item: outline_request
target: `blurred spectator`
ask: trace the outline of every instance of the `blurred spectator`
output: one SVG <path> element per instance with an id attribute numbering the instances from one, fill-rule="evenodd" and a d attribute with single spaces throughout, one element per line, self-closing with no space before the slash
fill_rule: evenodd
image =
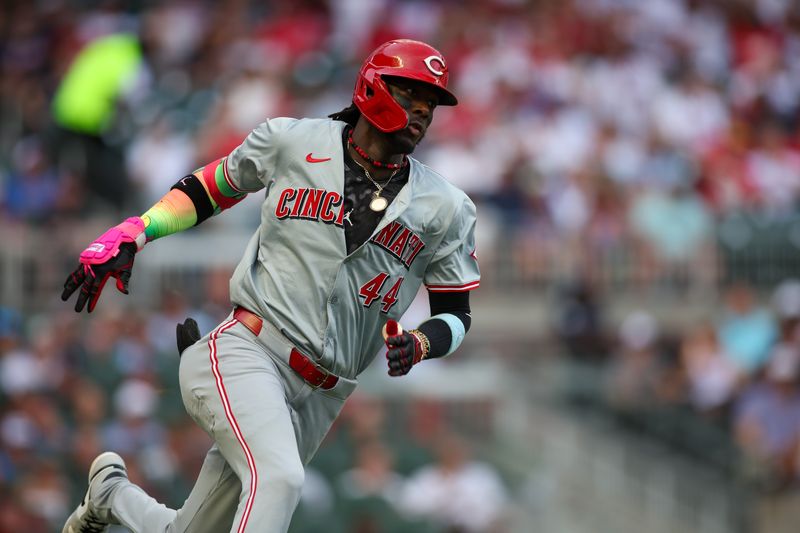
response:
<path id="1" fill-rule="evenodd" d="M 702 168 L 697 185 L 697 190 L 703 200 L 715 215 L 736 212 L 754 204 L 758 195 L 755 185 L 744 161 L 748 152 L 748 126 L 740 122 L 733 122 L 728 130 L 705 149 L 700 160 Z"/>
<path id="2" fill-rule="evenodd" d="M 770 346 L 776 339 L 778 333 L 776 324 L 768 310 L 757 303 L 751 287 L 745 283 L 741 282 L 732 286 L 725 291 L 724 308 L 724 313 L 718 326 L 718 333 L 724 354 L 743 372 L 751 375 L 760 369 L 767 360 Z"/>
<path id="3" fill-rule="evenodd" d="M 715 329 L 711 323 L 704 322 L 688 331 L 682 342 L 681 353 L 682 364 L 687 375 L 689 400 L 694 409 L 703 414 L 717 418 L 726 417 L 725 409 L 733 399 L 738 389 L 742 375 L 740 371 L 722 351 Z"/>
<path id="4" fill-rule="evenodd" d="M 206 274 L 203 287 L 203 292 L 204 296 L 201 310 L 201 314 L 209 321 L 208 325 L 198 321 L 198 323 L 201 333 L 208 331 L 213 328 L 213 324 L 217 324 L 224 319 L 230 311 L 230 300 L 228 291 L 229 281 L 233 273 L 233 267 L 213 267 Z"/>
<path id="5" fill-rule="evenodd" d="M 58 404 L 48 396 L 41 394 L 35 394 L 19 399 L 20 413 L 32 423 L 35 434 L 35 449 L 39 457 L 56 457 L 61 451 L 64 443 L 68 437 L 68 428 L 60 414 Z"/>
<path id="6" fill-rule="evenodd" d="M 337 514 L 335 506 L 335 494 L 328 479 L 317 470 L 311 467 L 305 467 L 305 479 L 299 501 L 291 527 L 293 533 L 324 531 L 335 533 L 342 531 L 342 519 L 341 514 Z"/>
<path id="7" fill-rule="evenodd" d="M 283 88 L 275 76 L 264 71 L 269 64 L 268 58 L 257 53 L 261 49 L 256 46 L 249 48 L 243 45 L 242 50 L 246 64 L 242 65 L 244 71 L 228 83 L 216 107 L 211 110 L 208 119 L 208 127 L 202 129 L 198 142 L 198 159 L 203 162 L 215 160 L 233 150 L 254 127 L 253 126 L 267 117 L 289 115 Z"/>
<path id="8" fill-rule="evenodd" d="M 657 135 L 672 146 L 698 149 L 721 134 L 728 127 L 729 111 L 723 100 L 723 96 L 709 83 L 696 74 L 679 72 L 678 76 L 669 87 L 665 87 L 656 96 L 651 108 L 653 114 L 654 128 Z"/>
<path id="9" fill-rule="evenodd" d="M 169 334 L 157 335 L 148 331 L 148 322 L 143 314 L 135 311 L 126 311 L 126 319 L 120 337 L 115 344 L 113 350 L 113 362 L 123 376 L 130 377 L 147 378 L 156 372 L 156 359 L 152 345 L 152 339 L 161 339 Z M 175 324 L 169 323 L 174 328 Z"/>
<path id="10" fill-rule="evenodd" d="M 381 498 L 390 503 L 396 502 L 402 483 L 402 478 L 393 471 L 393 461 L 392 452 L 385 446 L 378 442 L 365 442 L 360 444 L 355 454 L 355 463 L 353 468 L 343 473 L 338 480 L 340 489 L 344 497 L 352 500 L 371 497 Z"/>
<path id="11" fill-rule="evenodd" d="M 709 269 L 713 263 L 708 257 L 708 243 L 711 236 L 711 227 L 709 215 L 706 207 L 691 191 L 686 184 L 669 184 L 665 190 L 658 188 L 649 189 L 635 198 L 631 207 L 630 217 L 633 230 L 642 240 L 643 264 L 651 263 L 653 270 L 644 274 L 649 278 L 660 279 L 670 272 L 679 272 L 681 267 L 688 270 L 689 278 L 693 285 L 705 288 L 712 282 L 713 276 Z"/>
<path id="12" fill-rule="evenodd" d="M 107 391 L 113 390 L 123 379 L 122 373 L 113 357 L 114 350 L 122 335 L 124 328 L 124 319 L 119 309 L 107 309 L 104 314 L 97 316 L 86 324 L 86 330 L 82 336 L 79 355 L 81 359 L 77 364 L 87 378 L 98 384 Z"/>
<path id="13" fill-rule="evenodd" d="M 109 407 L 109 402 L 105 392 L 95 383 L 82 377 L 78 377 L 71 382 L 69 388 L 65 391 L 65 397 L 70 401 L 70 413 L 75 423 L 81 426 L 99 426 L 105 419 L 107 415 Z"/>
<path id="14" fill-rule="evenodd" d="M 657 343 L 659 334 L 658 323 L 651 314 L 641 311 L 636 311 L 625 317 L 619 328 L 618 339 L 618 347 L 609 370 L 607 390 L 609 395 L 609 400 L 614 407 L 624 410 L 636 410 L 646 407 L 645 402 L 656 402 L 656 394 L 661 378 L 657 349 Z"/>
<path id="15" fill-rule="evenodd" d="M 159 308 L 150 312 L 146 320 L 147 332 L 146 336 L 155 352 L 160 356 L 176 360 L 177 350 L 175 339 L 175 325 L 183 322 L 187 316 L 191 316 L 197 321 L 201 332 L 205 333 L 212 329 L 211 319 L 203 312 L 189 307 L 189 302 L 185 294 L 178 290 L 169 290 L 162 291 Z"/>
<path id="16" fill-rule="evenodd" d="M 779 350 L 773 355 L 765 370 L 765 379 L 754 383 L 737 402 L 735 414 L 736 437 L 740 445 L 761 470 L 761 482 L 783 485 L 793 480 L 795 476 L 795 451 L 800 438 L 800 390 L 797 385 L 800 377 L 800 352 L 789 348 Z"/>
<path id="17" fill-rule="evenodd" d="M 19 492 L 20 502 L 27 511 L 39 517 L 47 523 L 52 530 L 60 528 L 63 524 L 63 516 L 69 512 L 70 502 L 66 491 L 67 483 L 57 464 L 52 462 L 41 462 L 22 479 L 19 485 Z"/>
<path id="18" fill-rule="evenodd" d="M 346 471 L 339 476 L 337 486 L 341 502 L 339 510 L 347 516 L 350 531 L 402 531 L 414 528 L 399 515 L 397 507 L 401 502 L 403 478 L 394 471 L 392 452 L 378 441 L 361 442 L 356 450 L 353 468 Z"/>
<path id="19" fill-rule="evenodd" d="M 563 346 L 570 357 L 580 360 L 593 361 L 601 361 L 607 356 L 604 336 L 605 326 L 603 322 L 602 309 L 596 293 L 587 279 L 581 279 L 563 288 L 560 294 L 561 298 L 560 312 L 556 326 L 556 331 Z"/>
<path id="20" fill-rule="evenodd" d="M 366 395 L 362 394 L 355 394 L 349 398 L 340 418 L 347 426 L 350 438 L 356 446 L 360 443 L 374 442 L 380 440 L 384 430 L 387 415 L 384 400 L 371 396 Z"/>
<path id="21" fill-rule="evenodd" d="M 800 150 L 790 144 L 789 138 L 780 125 L 768 122 L 756 131 L 757 139 L 757 144 L 751 152 L 746 162 L 746 167 L 756 188 L 761 202 L 768 211 L 773 211 L 784 214 L 795 208 L 800 190 L 800 181 L 798 177 L 800 173 Z"/>
<path id="22" fill-rule="evenodd" d="M 783 281 L 774 289 L 771 299 L 771 304 L 778 318 L 781 322 L 788 321 L 794 321 L 800 318 L 800 282 L 796 279 L 791 278 Z"/>
<path id="23" fill-rule="evenodd" d="M 168 115 L 157 117 L 149 127 L 144 127 L 141 132 L 133 141 L 127 153 L 127 169 L 133 184 L 137 190 L 137 207 L 144 210 L 157 202 L 167 190 L 183 176 L 191 172 L 196 164 L 195 149 L 190 137 L 175 124 L 177 117 Z"/>
<path id="24" fill-rule="evenodd" d="M 13 349 L 10 345 L 2 354 L 0 361 L 0 382 L 4 395 L 15 397 L 26 392 L 44 389 L 47 375 L 36 372 L 36 361 L 30 350 L 24 347 Z M 7 339 L 6 344 L 11 344 Z"/>
<path id="25" fill-rule="evenodd" d="M 487 464 L 472 459 L 466 442 L 453 434 L 439 436 L 435 446 L 436 462 L 412 474 L 405 485 L 401 499 L 401 509 L 412 516 L 422 516 L 430 518 L 450 532 L 489 532 L 502 531 L 507 502 L 506 490 L 502 481 L 493 468 Z"/>
<path id="26" fill-rule="evenodd" d="M 163 446 L 165 438 L 164 429 L 152 418 L 157 407 L 158 399 L 156 391 L 151 384 L 140 380 L 126 380 L 116 391 L 113 398 L 113 403 L 116 414 L 115 419 L 105 426 L 103 433 L 104 444 L 107 449 L 118 450 L 120 454 L 129 455 L 144 453 L 151 447 Z"/>
<path id="27" fill-rule="evenodd" d="M 187 417 L 175 417 L 167 428 L 168 432 L 166 445 L 165 456 L 171 463 L 167 468 L 175 475 L 170 481 L 173 489 L 165 494 L 165 503 L 169 505 L 180 505 L 194 485 L 198 473 L 206 457 L 207 452 L 213 441 L 207 434 Z"/>
<path id="28" fill-rule="evenodd" d="M 3 459 L 0 463 L 3 467 L 2 480 L 8 483 L 12 486 L 22 478 L 26 472 L 33 468 L 36 462 L 35 451 L 38 435 L 34 422 L 21 411 L 8 411 L 0 419 L 0 441 L 3 451 Z"/>
<path id="29" fill-rule="evenodd" d="M 15 344 L 22 332 L 23 320 L 19 312 L 2 304 L 0 307 L 0 350 L 4 351 Z"/>
<path id="30" fill-rule="evenodd" d="M 0 487 L 0 531 L 8 532 L 25 531 L 31 533 L 43 533 L 54 530 L 40 514 L 35 512 L 22 502 L 22 495 L 17 491 L 3 490 Z"/>
<path id="31" fill-rule="evenodd" d="M 20 140 L 14 148 L 12 169 L 7 177 L 4 191 L 0 192 L 0 199 L 4 208 L 12 217 L 31 223 L 37 223 L 46 221 L 53 215 L 57 205 L 61 186 L 58 174 L 48 159 L 40 140 L 34 136 Z"/>
<path id="32" fill-rule="evenodd" d="M 148 55 L 152 53 L 151 35 L 146 27 L 147 17 L 141 18 L 139 35 L 133 27 L 138 23 L 124 14 L 107 12 L 104 21 L 105 28 L 91 38 L 77 54 L 64 74 L 53 96 L 53 120 L 58 129 L 54 148 L 59 165 L 84 178 L 92 207 L 120 210 L 126 205 L 130 192 L 128 176 L 124 166 L 122 148 L 111 134 L 122 101 L 141 88 L 146 76 Z"/>

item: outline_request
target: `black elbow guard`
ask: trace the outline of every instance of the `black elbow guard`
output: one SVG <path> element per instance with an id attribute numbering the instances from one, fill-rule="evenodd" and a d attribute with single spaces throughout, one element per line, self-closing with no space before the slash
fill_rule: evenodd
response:
<path id="1" fill-rule="evenodd" d="M 214 209 L 210 199 L 204 187 L 198 178 L 195 175 L 191 174 L 180 179 L 171 189 L 177 189 L 182 191 L 188 196 L 195 206 L 197 217 L 195 226 L 214 215 Z"/>

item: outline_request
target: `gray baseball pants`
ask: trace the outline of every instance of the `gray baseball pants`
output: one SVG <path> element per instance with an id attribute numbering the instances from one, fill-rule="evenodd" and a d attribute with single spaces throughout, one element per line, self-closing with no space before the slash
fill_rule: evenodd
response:
<path id="1" fill-rule="evenodd" d="M 181 509 L 173 510 L 159 503 L 133 483 L 123 481 L 111 491 L 107 502 L 117 520 L 135 533 L 178 532 L 286 532 L 299 498 L 304 476 L 304 466 L 312 457 L 357 382 L 343 378 L 330 390 L 314 389 L 287 365 L 292 347 L 283 335 L 265 321 L 258 337 L 230 315 L 221 325 L 185 351 L 181 359 L 179 377 L 183 401 L 188 413 L 215 441 L 207 455 L 194 487 Z"/>

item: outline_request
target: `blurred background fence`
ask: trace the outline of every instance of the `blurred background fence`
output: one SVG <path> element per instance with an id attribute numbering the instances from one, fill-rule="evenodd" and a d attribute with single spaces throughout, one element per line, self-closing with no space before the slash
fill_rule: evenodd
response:
<path id="1" fill-rule="evenodd" d="M 460 106 L 440 111 L 416 155 L 470 194 L 478 208 L 477 251 L 484 279 L 473 297 L 473 328 L 456 356 L 423 364 L 400 381 L 386 377 L 380 353 L 312 464 L 291 531 L 374 532 L 695 532 L 778 533 L 797 530 L 800 456 L 800 4 L 791 0 L 326 0 L 222 1 L 10 0 L 0 10 L 0 533 L 57 531 L 84 490 L 86 468 L 96 453 L 111 448 L 124 455 L 133 479 L 170 506 L 181 505 L 210 442 L 185 416 L 177 388 L 174 325 L 190 314 L 206 333 L 228 314 L 228 278 L 259 218 L 259 193 L 192 230 L 150 244 L 137 258 L 129 297 L 109 290 L 93 315 L 76 315 L 58 296 L 80 250 L 110 225 L 145 210 L 184 174 L 231 151 L 265 116 L 325 116 L 348 105 L 359 62 L 376 45 L 394 36 L 423 39 L 443 50 Z M 422 294 L 403 319 L 411 326 L 429 313 Z"/>

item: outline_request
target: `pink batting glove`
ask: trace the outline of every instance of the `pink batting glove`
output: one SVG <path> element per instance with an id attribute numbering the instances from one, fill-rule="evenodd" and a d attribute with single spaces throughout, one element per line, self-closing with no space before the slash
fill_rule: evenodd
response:
<path id="1" fill-rule="evenodd" d="M 88 312 L 92 312 L 107 280 L 111 277 L 115 277 L 117 289 L 128 295 L 128 283 L 131 277 L 135 254 L 144 246 L 146 239 L 144 223 L 139 217 L 131 217 L 122 223 L 106 231 L 80 254 L 78 267 L 69 276 L 65 282 L 61 298 L 65 301 L 80 287 L 75 307 L 75 312 L 81 312 L 85 306 Z"/>
<path id="2" fill-rule="evenodd" d="M 138 252 L 142 249 L 146 241 L 145 228 L 144 223 L 140 217 L 130 217 L 123 222 L 109 229 L 99 237 L 80 254 L 79 261 L 85 265 L 95 265 L 104 263 L 117 255 L 121 244 L 126 242 L 135 243 Z"/>

